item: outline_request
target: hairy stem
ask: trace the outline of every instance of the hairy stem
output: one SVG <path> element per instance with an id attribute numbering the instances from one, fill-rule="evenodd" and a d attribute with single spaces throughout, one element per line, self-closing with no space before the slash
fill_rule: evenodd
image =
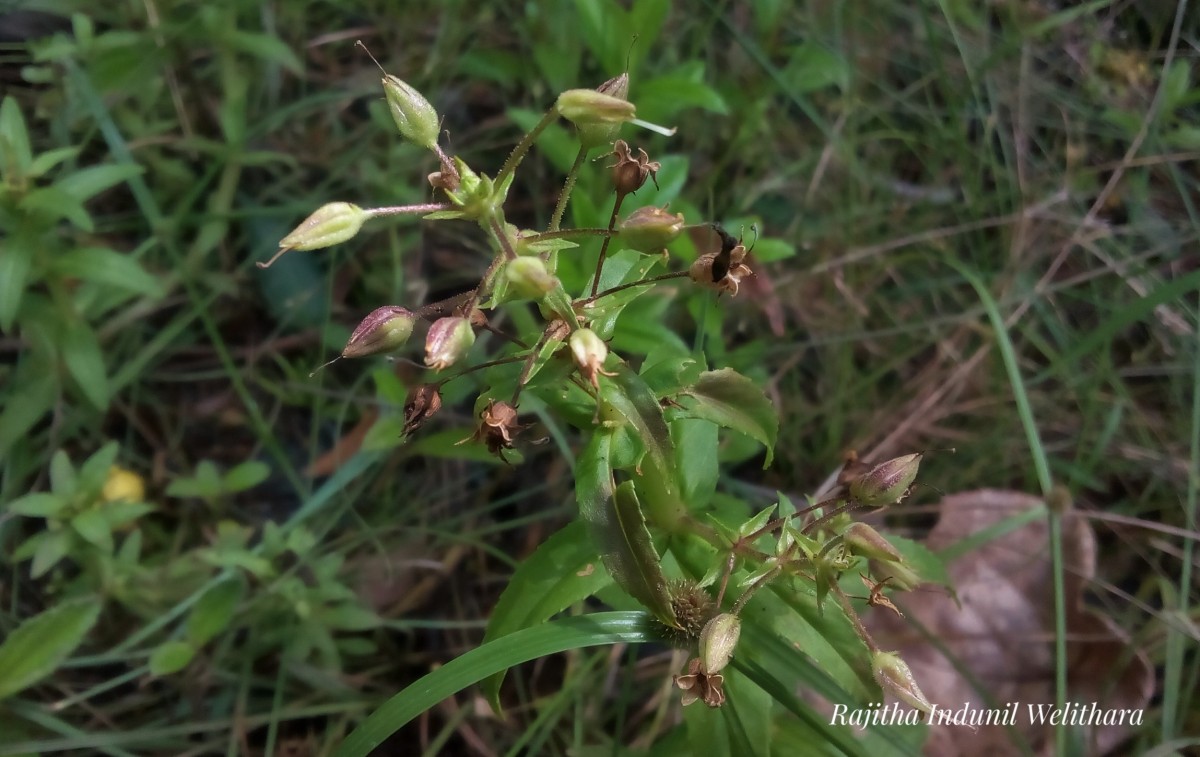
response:
<path id="1" fill-rule="evenodd" d="M 568 239 L 572 237 L 593 236 L 613 236 L 617 233 L 611 230 L 597 227 L 590 227 L 586 228 L 581 228 L 561 229 L 531 234 L 522 237 L 529 241 L 533 242 L 556 239 Z"/>
<path id="2" fill-rule="evenodd" d="M 364 209 L 369 217 L 380 217 L 405 214 L 420 214 L 452 209 L 454 206 L 448 203 L 427 203 L 421 204 Z"/>
<path id="3" fill-rule="evenodd" d="M 509 155 L 497 176 L 495 182 L 497 186 L 502 185 L 509 175 L 513 173 L 543 131 L 559 117 L 556 108 L 550 108 L 542 117 L 532 130 L 526 134 Z"/>
<path id="4" fill-rule="evenodd" d="M 553 232 L 559 230 L 561 222 L 563 216 L 580 169 L 589 149 L 581 145 L 572 165 L 567 174 L 563 189 L 560 194 L 553 213 L 549 227 L 549 231 Z"/>
<path id="5" fill-rule="evenodd" d="M 830 587 L 830 591 L 836 595 L 847 617 L 857 633 L 872 653 L 879 651 L 879 647 L 874 641 L 865 627 L 857 613 L 853 608 L 849 598 L 837 583 L 831 583 Z"/>

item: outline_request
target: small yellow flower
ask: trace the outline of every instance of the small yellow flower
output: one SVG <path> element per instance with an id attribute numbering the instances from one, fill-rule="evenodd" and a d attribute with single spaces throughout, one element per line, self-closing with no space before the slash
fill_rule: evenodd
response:
<path id="1" fill-rule="evenodd" d="M 113 465 L 109 470 L 101 494 L 102 499 L 105 503 L 122 501 L 141 502 L 145 500 L 145 485 L 144 480 L 138 473 Z"/>

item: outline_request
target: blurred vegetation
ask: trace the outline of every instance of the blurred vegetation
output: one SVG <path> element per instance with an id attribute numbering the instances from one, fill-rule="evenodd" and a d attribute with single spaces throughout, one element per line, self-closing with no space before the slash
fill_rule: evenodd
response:
<path id="1" fill-rule="evenodd" d="M 487 263 L 480 238 L 451 224 L 386 223 L 342 246 L 256 269 L 300 218 L 328 200 L 424 203 L 434 159 L 398 137 L 379 94 L 377 69 L 352 45 L 358 39 L 435 103 L 456 153 L 491 170 L 559 92 L 629 70 L 639 118 L 679 127 L 673 138 L 641 131 L 636 140 L 664 165 L 657 181 L 672 210 L 761 233 L 755 290 L 714 309 L 711 299 L 642 300 L 613 346 L 640 355 L 671 339 L 762 381 L 782 414 L 775 464 L 761 472 L 762 450 L 735 437 L 723 442 L 720 490 L 756 504 L 817 491 L 850 447 L 874 459 L 927 449 L 920 488 L 891 526 L 920 536 L 939 493 L 993 486 L 1040 492 L 1033 457 L 983 303 L 951 261 L 980 276 L 1003 316 L 1054 481 L 1065 485 L 1100 533 L 1101 568 L 1089 600 L 1115 617 L 1160 669 L 1160 694 L 1133 751 L 1200 729 L 1193 543 L 1200 459 L 1200 349 L 1198 345 L 1200 89 L 1195 80 L 1197 12 L 1171 2 L 722 2 L 443 3 L 423 10 L 386 4 L 146 3 L 38 2 L 0 9 L 0 503 L 0 637 L 45 639 L 43 660 L 0 654 L 0 754 L 78 750 L 108 754 L 324 754 L 381 701 L 430 669 L 474 647 L 507 576 L 574 511 L 569 438 L 549 427 L 550 443 L 509 468 L 458 442 L 474 425 L 468 385 L 447 393 L 444 413 L 410 445 L 394 445 L 400 407 L 422 370 L 404 361 L 342 361 L 309 376 L 340 349 L 361 316 L 382 303 L 415 306 L 472 286 Z M 506 720 L 480 716 L 469 696 L 447 701 L 396 737 L 431 753 L 592 754 L 647 747 L 670 726 L 670 654 L 628 653 L 630 677 L 612 679 L 621 647 L 573 653 L 525 667 L 505 685 Z M 548 130 L 529 159 L 510 210 L 541 226 L 575 151 L 565 131 Z M 598 165 L 585 168 L 570 211 L 576 226 L 603 225 L 611 192 Z M 801 737 L 777 723 L 777 749 Z"/>

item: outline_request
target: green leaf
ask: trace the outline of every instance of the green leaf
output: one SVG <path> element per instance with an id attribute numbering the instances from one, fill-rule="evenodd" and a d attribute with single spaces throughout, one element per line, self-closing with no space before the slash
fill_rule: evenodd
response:
<path id="1" fill-rule="evenodd" d="M 85 540 L 97 547 L 107 554 L 112 552 L 113 544 L 110 527 L 101 510 L 97 508 L 90 508 L 75 516 L 71 521 L 71 525 L 75 532 Z"/>
<path id="2" fill-rule="evenodd" d="M 19 311 L 22 298 L 28 279 L 35 246 L 14 235 L 10 235 L 0 247 L 0 331 L 9 332 Z"/>
<path id="3" fill-rule="evenodd" d="M 947 571 L 945 559 L 922 544 L 904 537 L 889 533 L 885 537 L 901 554 L 908 565 L 923 581 L 947 587 L 953 592 L 954 585 Z"/>
<path id="4" fill-rule="evenodd" d="M 779 425 L 778 416 L 774 407 L 761 389 L 749 378 L 729 368 L 702 373 L 696 383 L 682 394 L 695 401 L 688 403 L 687 412 L 691 417 L 702 418 L 743 433 L 765 445 L 767 453 L 763 468 L 771 464 Z"/>
<path id="5" fill-rule="evenodd" d="M 28 381 L 12 380 L 11 391 L 0 414 L 0 458 L 6 457 L 9 450 L 16 444 L 24 440 L 26 434 L 50 409 L 54 403 L 57 393 L 58 387 L 52 372 L 49 378 L 37 377 Z M 4 286 L 0 279 L 0 289 Z"/>
<path id="6" fill-rule="evenodd" d="M 633 644 L 659 640 L 657 634 L 652 631 L 645 613 L 609 612 L 559 619 L 498 638 L 454 659 L 418 680 L 385 702 L 343 741 L 334 754 L 338 757 L 366 757 L 389 737 L 417 716 L 458 692 L 492 675 L 537 658 L 573 649 L 621 643 Z"/>
<path id="7" fill-rule="evenodd" d="M 64 147 L 50 150 L 39 154 L 35 156 L 27 172 L 28 178 L 37 178 L 45 174 L 59 164 L 76 156 L 80 151 L 80 147 Z"/>
<path id="8" fill-rule="evenodd" d="M 62 356 L 67 369 L 83 395 L 96 409 L 103 411 L 107 409 L 110 399 L 110 388 L 102 352 L 92 329 L 85 323 L 78 321 L 71 321 L 64 329 L 62 349 Z"/>
<path id="9" fill-rule="evenodd" d="M 222 40 L 237 50 L 266 61 L 276 63 L 291 72 L 298 75 L 303 74 L 303 64 L 290 47 L 277 37 L 272 35 L 237 30 L 222 35 Z"/>
<path id="10" fill-rule="evenodd" d="M 245 584 L 240 578 L 235 577 L 220 582 L 210 587 L 200 597 L 188 616 L 186 624 L 186 633 L 188 641 L 197 648 L 202 646 L 222 632 L 228 627 L 244 594 Z"/>
<path id="11" fill-rule="evenodd" d="M 192 477 L 175 479 L 167 488 L 165 493 L 169 496 L 182 498 L 193 497 L 203 499 L 212 499 L 220 496 L 222 492 L 222 477 L 215 464 L 209 460 L 202 460 L 197 466 L 195 473 Z"/>
<path id="12" fill-rule="evenodd" d="M 224 491 L 230 493 L 245 491 L 254 487 L 266 480 L 270 474 L 270 468 L 265 462 L 250 460 L 239 464 L 225 473 L 223 483 Z"/>
<path id="13" fill-rule="evenodd" d="M 43 220 L 50 221 L 67 220 L 78 229 L 87 232 L 95 231 L 93 221 L 81 202 L 58 187 L 50 186 L 33 190 L 20 199 L 18 206 L 24 212 L 41 216 Z"/>
<path id="14" fill-rule="evenodd" d="M 645 447 L 652 464 L 656 470 L 673 479 L 674 448 L 661 406 L 657 398 L 642 379 L 625 362 L 617 362 L 616 375 L 611 382 L 606 382 L 605 387 L 613 387 L 619 391 L 605 391 L 604 398 L 614 410 L 634 427 Z"/>
<path id="15" fill-rule="evenodd" d="M 664 623 L 675 626 L 676 621 L 659 555 L 653 545 L 632 482 L 625 482 L 614 490 L 610 458 L 612 438 L 610 433 L 596 432 L 578 458 L 576 470 L 577 481 L 576 492 L 582 518 L 606 568 L 618 585 L 650 610 Z"/>
<path id="16" fill-rule="evenodd" d="M 19 498 L 9 503 L 6 508 L 9 513 L 29 517 L 51 518 L 69 504 L 69 499 L 64 496 L 48 493 L 32 493 Z"/>
<path id="17" fill-rule="evenodd" d="M 8 176 L 8 169 L 14 166 L 17 170 L 17 176 L 23 175 L 32 161 L 32 155 L 28 132 L 23 114 L 16 99 L 7 95 L 0 105 L 0 167 L 5 170 L 4 176 Z"/>
<path id="18" fill-rule="evenodd" d="M 80 467 L 77 488 L 89 496 L 99 495 L 108 477 L 109 472 L 116 460 L 119 450 L 119 444 L 114 441 L 110 441 L 90 456 Z"/>
<path id="19" fill-rule="evenodd" d="M 612 582 L 612 578 L 599 562 L 597 550 L 589 539 L 582 521 L 576 519 L 542 543 L 532 555 L 520 562 L 491 613 L 483 643 L 544 622 L 554 615 L 587 598 Z M 503 671 L 485 680 L 482 688 L 495 712 L 500 712 L 499 691 L 505 676 Z"/>
<path id="20" fill-rule="evenodd" d="M 26 689 L 52 673 L 82 642 L 97 620 L 101 609 L 100 600 L 86 599 L 61 604 L 26 620 L 11 633 L 0 647 L 0 700 Z"/>
<path id="21" fill-rule="evenodd" d="M 51 458 L 49 472 L 51 489 L 55 494 L 66 495 L 71 495 L 75 493 L 78 486 L 77 481 L 77 472 L 69 457 L 64 450 L 60 449 L 54 452 Z"/>
<path id="22" fill-rule="evenodd" d="M 671 422 L 670 427 L 675 444 L 676 464 L 679 474 L 682 498 L 693 511 L 706 505 L 715 492 L 719 476 L 718 443 L 717 425 L 704 420 L 681 418 Z"/>
<path id="23" fill-rule="evenodd" d="M 63 192 L 79 203 L 84 203 L 106 190 L 142 173 L 143 169 L 135 164 L 108 164 L 85 168 L 67 175 L 55 182 L 52 187 Z"/>
<path id="24" fill-rule="evenodd" d="M 163 289 L 157 278 L 146 272 L 134 258 L 127 254 L 104 248 L 76 248 L 68 251 L 54 260 L 53 270 L 62 276 L 71 277 L 123 291 L 155 298 L 162 296 Z"/>
<path id="25" fill-rule="evenodd" d="M 152 653 L 149 662 L 150 673 L 155 676 L 162 676 L 172 674 L 181 670 L 187 666 L 194 657 L 197 651 L 196 647 L 186 641 L 168 641 L 159 645 Z"/>
<path id="26" fill-rule="evenodd" d="M 314 612 L 313 617 L 315 621 L 331 629 L 346 631 L 363 631 L 376 628 L 381 624 L 381 620 L 377 614 L 361 606 L 351 603 L 345 603 L 330 607 L 323 607 Z"/>

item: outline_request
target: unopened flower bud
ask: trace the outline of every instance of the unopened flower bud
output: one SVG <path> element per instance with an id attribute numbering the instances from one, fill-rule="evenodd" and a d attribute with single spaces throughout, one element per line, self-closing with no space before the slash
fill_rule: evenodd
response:
<path id="1" fill-rule="evenodd" d="M 587 149 L 612 143 L 618 136 L 620 128 L 619 124 L 577 124 L 577 132 L 582 146 Z M 608 80 L 595 89 L 599 93 L 623 100 L 628 100 L 629 77 L 626 72 Z"/>
<path id="2" fill-rule="evenodd" d="M 420 146 L 431 150 L 435 149 L 440 129 L 439 118 L 435 109 L 419 92 L 397 77 L 385 74 L 382 81 L 389 110 L 402 136 Z"/>
<path id="3" fill-rule="evenodd" d="M 854 554 L 877 560 L 898 562 L 903 560 L 901 553 L 885 538 L 873 528 L 865 523 L 855 521 L 844 533 L 845 543 Z"/>
<path id="4" fill-rule="evenodd" d="M 390 352 L 404 345 L 409 338 L 418 319 L 417 315 L 402 307 L 396 306 L 383 306 L 373 311 L 361 321 L 352 334 L 341 354 L 343 358 L 356 358 Z"/>
<path id="5" fill-rule="evenodd" d="M 605 371 L 601 368 L 608 354 L 608 348 L 605 342 L 589 328 L 580 328 L 572 332 L 569 338 L 568 343 L 576 363 L 584 379 L 590 382 L 595 388 L 599 389 L 598 374 L 609 376 L 615 375 Z"/>
<path id="6" fill-rule="evenodd" d="M 468 319 L 461 317 L 447 317 L 436 320 L 431 326 L 426 339 L 426 364 L 435 370 L 439 371 L 455 363 L 467 353 L 475 341 L 475 334 Z"/>
<path id="7" fill-rule="evenodd" d="M 535 255 L 517 257 L 506 264 L 505 271 L 509 284 L 513 287 L 520 296 L 532 299 L 539 299 L 544 295 L 558 287 L 558 279 L 548 272 L 544 262 Z"/>
<path id="8" fill-rule="evenodd" d="M 738 616 L 723 612 L 711 619 L 702 630 L 699 641 L 699 651 L 702 671 L 710 675 L 719 672 L 728 664 L 737 645 L 740 634 L 741 622 Z"/>
<path id="9" fill-rule="evenodd" d="M 891 695 L 920 711 L 927 713 L 932 712 L 932 706 L 917 684 L 910 669 L 895 652 L 875 651 L 872 658 L 872 671 L 875 679 L 886 693 Z"/>
<path id="10" fill-rule="evenodd" d="M 910 591 L 920 586 L 924 583 L 919 574 L 911 568 L 909 564 L 901 560 L 880 560 L 871 562 L 870 567 L 871 573 L 882 581 L 886 581 L 897 589 L 903 591 Z"/>
<path id="11" fill-rule="evenodd" d="M 422 384 L 411 390 L 404 406 L 404 424 L 402 432 L 405 437 L 416 430 L 441 409 L 442 401 L 439 384 Z"/>
<path id="12" fill-rule="evenodd" d="M 914 453 L 889 460 L 874 467 L 868 472 L 850 483 L 849 488 L 850 497 L 859 504 L 869 507 L 881 507 L 893 504 L 902 499 L 917 476 L 921 454 Z"/>
<path id="13" fill-rule="evenodd" d="M 627 100 L 591 89 L 572 89 L 562 92 L 557 100 L 556 107 L 560 115 L 579 126 L 599 125 L 604 126 L 618 125 L 634 118 L 636 113 L 636 107 Z"/>
<path id="14" fill-rule="evenodd" d="M 684 214 L 671 214 L 664 208 L 649 206 L 640 208 L 629 215 L 618 227 L 618 237 L 627 247 L 636 251 L 649 254 L 655 254 L 660 252 L 681 234 L 684 224 Z"/>
<path id="15" fill-rule="evenodd" d="M 325 248 L 352 239 L 370 215 L 356 204 L 342 202 L 332 202 L 324 205 L 312 214 L 279 242 L 280 249 L 293 249 L 303 251 Z"/>

